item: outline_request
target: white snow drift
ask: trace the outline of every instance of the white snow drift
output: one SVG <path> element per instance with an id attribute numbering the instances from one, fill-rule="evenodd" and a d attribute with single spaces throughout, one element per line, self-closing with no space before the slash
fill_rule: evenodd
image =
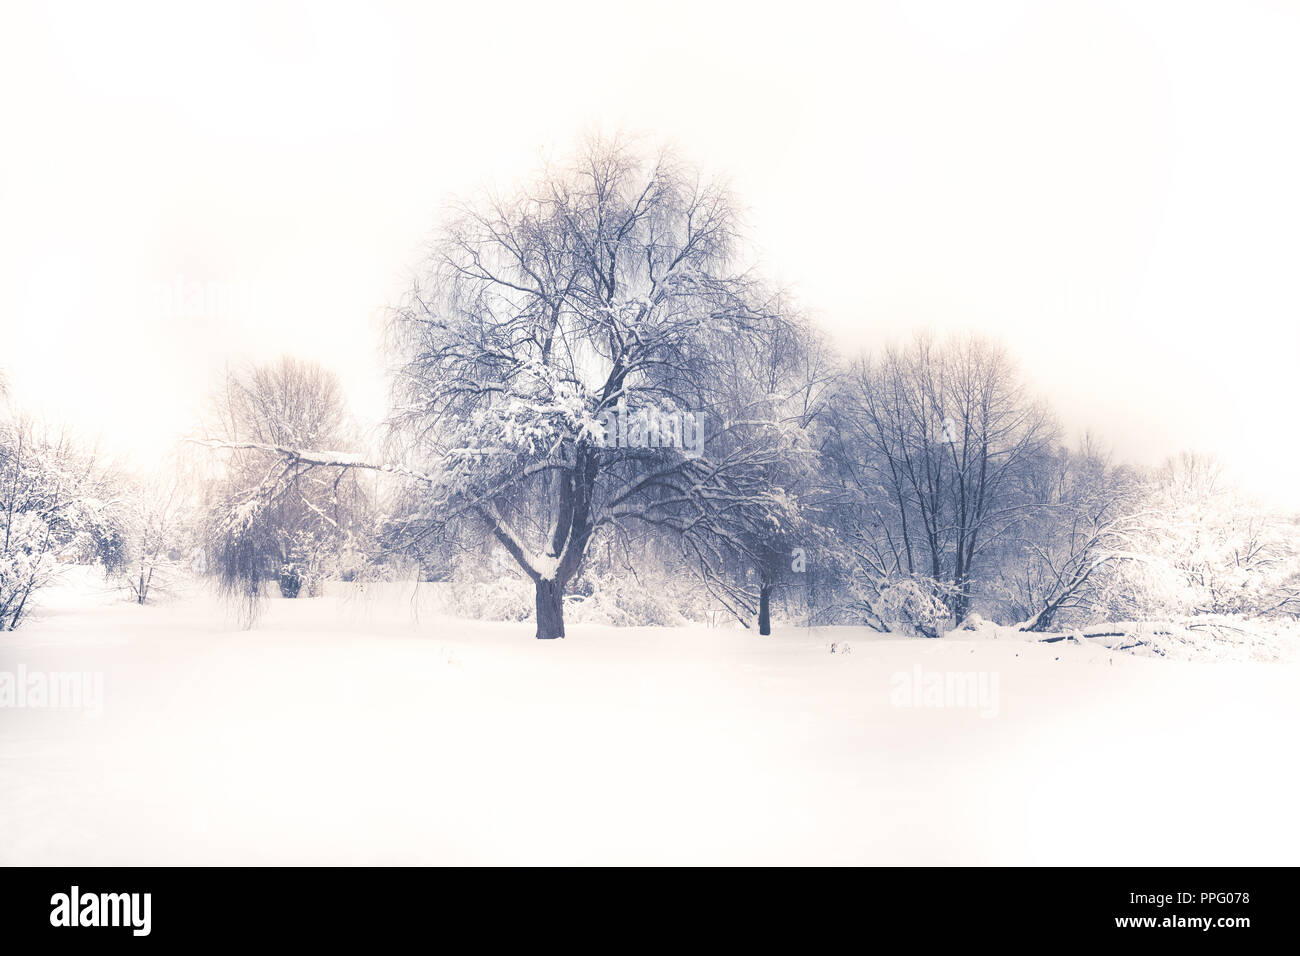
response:
<path id="1" fill-rule="evenodd" d="M 404 597 L 275 600 L 257 629 L 243 632 L 200 592 L 163 607 L 141 607 L 83 585 L 53 593 L 29 627 L 0 642 L 0 671 L 102 673 L 102 715 L 40 708 L 0 709 L 0 862 L 7 864 L 484 863 L 1278 864 L 1297 859 L 1296 762 L 1282 744 L 1300 716 L 1295 664 L 1251 661 L 1206 664 L 1132 655 L 1088 642 L 1033 643 L 1006 631 L 954 633 L 938 640 L 885 638 L 859 629 L 781 630 L 768 639 L 740 629 L 574 627 L 566 641 L 537 642 L 528 623 L 492 624 L 445 618 Z M 950 690 L 983 674 L 983 691 L 963 700 Z"/>

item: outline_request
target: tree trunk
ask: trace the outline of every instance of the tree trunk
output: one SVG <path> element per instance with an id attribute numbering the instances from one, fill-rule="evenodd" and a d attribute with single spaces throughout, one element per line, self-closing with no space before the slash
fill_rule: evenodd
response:
<path id="1" fill-rule="evenodd" d="M 959 575 L 954 580 L 957 589 L 950 602 L 954 620 L 954 626 L 964 620 L 970 610 L 971 601 L 969 576 Z"/>
<path id="2" fill-rule="evenodd" d="M 764 582 L 760 587 L 758 622 L 759 634 L 765 636 L 770 635 L 771 631 L 770 616 L 770 597 L 772 586 Z"/>
<path id="3" fill-rule="evenodd" d="M 563 585 L 555 579 L 538 578 L 535 583 L 536 593 L 536 639 L 551 639 L 565 637 L 563 618 Z"/>
<path id="4" fill-rule="evenodd" d="M 1032 617 L 1019 628 L 1027 632 L 1044 632 L 1049 630 L 1052 625 L 1056 609 L 1053 605 L 1049 605 Z"/>

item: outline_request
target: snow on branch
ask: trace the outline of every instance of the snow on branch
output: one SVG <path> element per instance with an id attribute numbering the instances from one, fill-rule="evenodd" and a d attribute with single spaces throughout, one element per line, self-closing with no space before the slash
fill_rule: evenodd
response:
<path id="1" fill-rule="evenodd" d="M 396 475 L 435 485 L 439 480 L 436 476 L 391 463 L 378 463 L 367 461 L 357 454 L 347 452 L 306 450 L 267 443 L 209 439 L 187 438 L 188 442 L 208 448 L 223 450 L 251 450 L 271 453 L 290 463 L 299 463 L 312 466 L 363 469 Z"/>

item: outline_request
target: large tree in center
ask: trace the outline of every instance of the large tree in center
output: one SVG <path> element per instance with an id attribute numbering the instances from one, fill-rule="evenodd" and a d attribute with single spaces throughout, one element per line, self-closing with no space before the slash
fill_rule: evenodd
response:
<path id="1" fill-rule="evenodd" d="M 772 478 L 789 447 L 778 424 L 733 406 L 736 351 L 760 352 L 778 347 L 786 320 L 759 282 L 737 266 L 737 214 L 726 191 L 663 153 L 649 160 L 625 143 L 592 139 L 570 164 L 549 168 L 530 189 L 460 207 L 390 325 L 399 362 L 393 426 L 408 467 L 424 476 L 414 522 L 496 539 L 535 585 L 538 638 L 563 637 L 563 594 L 603 527 L 634 524 L 677 540 L 707 584 L 720 584 L 766 530 L 780 527 L 793 505 Z"/>

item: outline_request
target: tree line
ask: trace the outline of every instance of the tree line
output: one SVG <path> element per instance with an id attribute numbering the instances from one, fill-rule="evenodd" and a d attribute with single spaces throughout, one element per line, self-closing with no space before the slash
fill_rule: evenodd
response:
<path id="1" fill-rule="evenodd" d="M 1300 566 L 1296 517 L 1268 513 L 1231 489 L 1212 460 L 1188 454 L 1154 470 L 1115 464 L 1092 438 L 1069 445 L 1048 406 L 1031 391 L 1006 347 L 979 336 L 918 335 L 863 357 L 842 357 L 787 293 L 764 280 L 751 263 L 736 201 L 724 186 L 666 152 L 647 153 L 622 140 L 593 139 L 516 191 L 457 204 L 387 326 L 394 392 L 382 440 L 369 440 L 351 425 L 336 376 L 295 359 L 230 372 L 201 431 L 196 480 L 186 481 L 189 544 L 228 595 L 252 614 L 268 584 L 291 596 L 314 593 L 323 579 L 365 577 L 403 566 L 429 579 L 463 580 L 488 540 L 531 588 L 537 638 L 564 637 L 566 605 L 593 581 L 623 574 L 652 578 L 668 591 L 688 587 L 736 620 L 767 634 L 774 616 L 936 636 L 976 614 L 1036 631 L 1093 621 L 1203 614 L 1300 614 Z M 99 537 L 117 537 L 142 602 L 149 586 L 141 558 L 166 522 L 142 513 Z M 21 446 L 12 435 L 0 442 L 0 478 L 20 485 Z M 57 522 L 58 509 L 9 492 L 9 508 Z M 33 575 L 30 550 L 0 582 Z"/>

